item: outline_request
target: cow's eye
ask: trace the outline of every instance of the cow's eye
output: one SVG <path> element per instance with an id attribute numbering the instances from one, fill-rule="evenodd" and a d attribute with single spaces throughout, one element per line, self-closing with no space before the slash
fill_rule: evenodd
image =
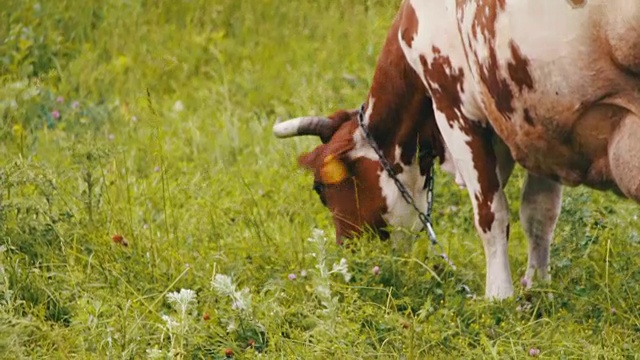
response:
<path id="1" fill-rule="evenodd" d="M 327 206 L 326 198 L 325 197 L 323 192 L 324 192 L 325 185 L 319 182 L 314 182 L 313 186 L 313 190 L 317 193 L 321 201 L 324 206 Z"/>

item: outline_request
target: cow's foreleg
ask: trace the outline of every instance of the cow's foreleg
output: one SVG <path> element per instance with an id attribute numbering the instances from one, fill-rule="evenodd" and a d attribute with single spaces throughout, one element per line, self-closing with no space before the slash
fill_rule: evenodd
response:
<path id="1" fill-rule="evenodd" d="M 513 161 L 510 156 L 496 150 L 493 131 L 463 117 L 458 121 L 452 121 L 442 114 L 436 112 L 436 118 L 443 137 L 452 154 L 456 167 L 462 176 L 473 206 L 475 226 L 483 242 L 486 261 L 486 281 L 485 296 L 489 299 L 503 299 L 513 295 L 513 287 L 508 255 L 509 217 L 508 207 L 501 180 L 506 180 L 513 167 Z"/>
<path id="2" fill-rule="evenodd" d="M 528 263 L 524 278 L 523 285 L 529 289 L 537 272 L 538 279 L 545 282 L 550 280 L 549 269 L 549 250 L 555 226 L 561 210 L 562 188 L 561 184 L 533 174 L 528 172 L 522 192 L 520 211 L 520 217 L 523 228 L 527 236 L 529 244 L 528 249 Z"/>

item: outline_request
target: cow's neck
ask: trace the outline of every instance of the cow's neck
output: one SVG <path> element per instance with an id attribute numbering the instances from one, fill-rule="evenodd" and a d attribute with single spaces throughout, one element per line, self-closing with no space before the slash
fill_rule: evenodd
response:
<path id="1" fill-rule="evenodd" d="M 378 146 L 384 153 L 387 160 L 393 164 L 408 166 L 416 166 L 416 153 L 425 151 L 430 155 L 434 154 L 442 159 L 443 151 L 433 116 L 432 102 L 422 81 L 408 63 L 398 41 L 398 31 L 401 17 L 397 17 L 392 26 L 378 60 L 372 83 L 365 106 L 365 124 Z M 423 175 L 428 171 L 426 162 L 420 170 Z"/>

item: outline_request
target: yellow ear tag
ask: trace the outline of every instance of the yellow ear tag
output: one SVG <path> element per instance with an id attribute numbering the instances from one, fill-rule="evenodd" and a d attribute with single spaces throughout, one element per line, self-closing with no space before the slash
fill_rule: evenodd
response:
<path id="1" fill-rule="evenodd" d="M 335 184 L 340 182 L 347 177 L 347 170 L 343 162 L 333 156 L 335 155 L 329 155 L 323 160 L 323 165 L 320 171 L 320 175 L 323 183 L 330 184 Z"/>

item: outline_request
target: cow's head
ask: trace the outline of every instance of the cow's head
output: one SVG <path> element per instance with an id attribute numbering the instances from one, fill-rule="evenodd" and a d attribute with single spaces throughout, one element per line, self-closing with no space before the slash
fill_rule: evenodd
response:
<path id="1" fill-rule="evenodd" d="M 314 116 L 295 118 L 275 125 L 273 130 L 276 136 L 281 138 L 304 135 L 317 135 L 323 142 L 310 152 L 301 154 L 298 158 L 298 164 L 314 174 L 313 189 L 318 195 L 321 201 L 331 212 L 336 230 L 336 238 L 339 243 L 360 233 L 366 229 L 372 230 L 384 238 L 388 237 L 388 228 L 397 226 L 416 230 L 421 227 L 417 214 L 404 200 L 393 181 L 383 169 L 376 154 L 360 128 L 357 110 L 347 111 L 341 110 L 327 117 L 318 117 Z M 382 141 L 379 145 L 401 180 L 422 209 L 426 209 L 426 179 L 430 176 L 431 166 L 436 156 L 442 161 L 448 158 L 435 123 L 432 119 L 414 119 L 415 126 L 407 131 L 394 131 L 386 138 L 378 136 Z M 432 106 L 429 100 L 425 106 Z M 406 122 L 405 127 L 411 124 Z"/>

